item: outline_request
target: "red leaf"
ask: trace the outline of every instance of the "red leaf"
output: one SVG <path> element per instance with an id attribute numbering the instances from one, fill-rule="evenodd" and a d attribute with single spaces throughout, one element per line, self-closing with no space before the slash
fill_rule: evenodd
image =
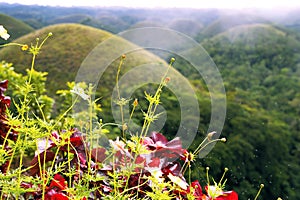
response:
<path id="1" fill-rule="evenodd" d="M 160 165 L 160 158 L 155 157 L 150 160 L 153 160 L 149 163 L 148 164 L 149 167 L 159 167 Z"/>
<path id="2" fill-rule="evenodd" d="M 99 148 L 96 148 L 92 149 L 91 155 L 92 157 L 95 161 L 96 162 L 103 162 L 106 158 L 106 154 L 105 156 L 106 149 L 98 147 Z"/>
<path id="3" fill-rule="evenodd" d="M 228 192 L 223 192 L 223 195 L 220 196 L 215 199 L 217 200 L 238 200 L 238 194 L 234 191 L 226 191 Z"/>
<path id="4" fill-rule="evenodd" d="M 202 200 L 202 195 L 203 197 L 202 190 L 200 183 L 197 181 L 195 181 L 191 183 L 191 186 L 194 190 L 193 194 L 196 199 L 197 200 Z"/>
<path id="5" fill-rule="evenodd" d="M 51 188 L 55 187 L 59 189 L 62 190 L 68 189 L 67 188 L 66 180 L 59 174 L 55 174 L 54 176 L 54 180 L 51 181 L 49 188 L 53 189 Z"/>
<path id="6" fill-rule="evenodd" d="M 54 190 L 50 190 L 45 196 L 45 200 L 69 200 L 69 199 L 65 194 L 60 192 L 58 193 Z"/>
<path id="7" fill-rule="evenodd" d="M 181 168 L 180 164 L 177 162 L 173 162 L 175 163 L 171 163 L 166 166 L 167 167 L 162 168 L 162 172 L 166 175 L 168 175 L 170 173 L 175 176 L 180 176 Z"/>
<path id="8" fill-rule="evenodd" d="M 57 193 L 51 196 L 51 200 L 69 200 L 69 199 L 65 194 L 61 193 Z"/>
<path id="9" fill-rule="evenodd" d="M 82 137 L 81 136 L 77 136 L 75 137 L 71 137 L 70 139 L 70 143 L 71 143 L 73 147 L 77 147 L 83 144 Z"/>
<path id="10" fill-rule="evenodd" d="M 163 144 L 169 143 L 168 142 L 168 141 L 165 136 L 164 137 L 161 133 L 153 132 L 152 133 L 152 134 L 150 138 L 154 141 L 154 143 L 158 142 L 158 141 L 162 143 Z"/>
<path id="11" fill-rule="evenodd" d="M 45 154 L 46 156 L 45 160 L 46 162 L 50 161 L 54 161 L 53 160 L 55 156 L 56 155 L 52 152 L 47 150 L 46 152 L 43 152 L 38 155 L 40 156 L 36 155 L 30 163 L 30 165 L 32 168 L 30 170 L 30 175 L 32 176 L 38 174 L 40 169 L 39 168 L 39 159 L 42 166 L 43 166 Z"/>

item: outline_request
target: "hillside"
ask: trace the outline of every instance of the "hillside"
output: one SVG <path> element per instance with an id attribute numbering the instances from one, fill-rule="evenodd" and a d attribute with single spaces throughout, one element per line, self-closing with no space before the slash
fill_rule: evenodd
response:
<path id="1" fill-rule="evenodd" d="M 217 65 L 222 75 L 227 93 L 227 118 L 223 132 L 228 138 L 229 149 L 225 150 L 220 146 L 216 147 L 210 158 L 206 158 L 207 165 L 214 165 L 216 156 L 221 160 L 229 160 L 225 163 L 220 163 L 220 168 L 228 167 L 233 170 L 230 184 L 239 188 L 239 193 L 243 193 L 249 197 L 256 192 L 252 185 L 266 184 L 262 196 L 268 196 L 268 199 L 276 199 L 279 195 L 284 199 L 296 199 L 297 192 L 290 188 L 299 188 L 299 149 L 298 144 L 300 140 L 299 135 L 299 109 L 295 107 L 299 103 L 300 85 L 299 71 L 300 63 L 300 43 L 295 34 L 288 33 L 271 25 L 261 24 L 237 26 L 204 41 L 203 45 Z"/>
<path id="2" fill-rule="evenodd" d="M 36 64 L 36 69 L 40 71 L 45 71 L 49 72 L 48 83 L 50 92 L 52 93 L 57 89 L 63 87 L 67 81 L 73 80 L 78 69 L 85 56 L 100 42 L 111 36 L 109 33 L 93 28 L 75 24 L 62 24 L 51 26 L 41 29 L 17 39 L 15 42 L 29 44 L 35 44 L 36 37 L 43 38 L 50 32 L 54 33 L 52 37 L 47 42 L 43 48 L 42 52 L 38 56 Z M 30 66 L 31 60 L 31 55 L 25 52 L 19 51 L 14 47 L 8 47 L 0 50 L 0 60 L 4 59 L 8 62 L 14 63 L 17 72 L 22 72 Z"/>
<path id="3" fill-rule="evenodd" d="M 189 35 L 190 37 L 194 37 L 199 33 L 201 32 L 204 27 L 204 25 L 200 23 L 195 20 L 181 19 L 175 19 L 174 21 L 170 22 L 171 23 L 167 26 L 170 28 L 185 34 Z"/>
<path id="4" fill-rule="evenodd" d="M 14 18 L 7 15 L 3 14 L 0 13 L 0 19 L 1 25 L 3 25 L 8 31 L 9 29 L 10 38 L 5 42 L 9 42 L 13 40 L 31 32 L 34 30 L 32 27 L 25 23 L 20 20 Z M 3 42 L 2 39 L 1 42 Z"/>
<path id="5" fill-rule="evenodd" d="M 49 93 L 53 95 L 56 90 L 64 88 L 67 81 L 73 81 L 82 62 L 95 46 L 112 36 L 110 33 L 92 27 L 76 24 L 61 24 L 49 26 L 22 37 L 15 41 L 16 42 L 28 44 L 32 43 L 34 44 L 37 37 L 42 38 L 52 31 L 53 35 L 43 46 L 42 52 L 37 56 L 36 67 L 37 71 L 44 71 L 49 72 L 47 84 Z M 0 50 L 0 59 L 14 64 L 16 71 L 22 72 L 30 66 L 31 58 L 30 54 L 17 50 L 16 47 L 8 47 Z M 127 66 L 134 67 L 132 66 L 137 66 L 143 63 L 159 61 L 160 62 L 164 62 L 152 54 L 145 51 L 141 51 L 133 56 L 129 56 L 126 60 Z M 106 73 L 113 73 L 110 75 L 114 76 L 116 71 Z M 117 65 L 115 60 L 111 65 Z M 115 45 L 120 45 L 123 43 L 120 39 L 120 43 Z"/>
<path id="6" fill-rule="evenodd" d="M 261 17 L 255 15 L 235 12 L 228 14 L 230 13 L 225 12 L 225 13 L 220 14 L 220 16 L 214 21 L 204 28 L 196 37 L 197 41 L 201 41 L 205 38 L 209 38 L 230 29 L 231 28 L 241 25 L 253 24 L 258 23 L 265 23 L 268 21 L 267 20 Z"/>
<path id="7" fill-rule="evenodd" d="M 36 37 L 42 38 L 52 31 L 53 36 L 48 39 L 37 58 L 35 70 L 48 72 L 46 85 L 48 95 L 55 98 L 55 92 L 58 90 L 67 88 L 66 82 L 70 81 L 74 81 L 81 64 L 91 51 L 100 43 L 113 36 L 112 34 L 92 27 L 76 24 L 61 24 L 57 25 L 49 26 L 17 39 L 15 42 L 30 44 L 31 43 L 35 44 Z M 108 121 L 112 120 L 111 109 L 111 94 L 114 88 L 118 64 L 120 55 L 111 60 L 107 69 L 102 76 L 98 75 L 101 79 L 97 86 L 97 91 L 101 99 L 101 103 L 106 109 L 103 110 L 104 120 Z M 0 50 L 0 60 L 4 59 L 8 62 L 12 63 L 17 72 L 23 72 L 30 67 L 31 59 L 31 55 L 26 52 L 23 52 L 16 47 L 8 47 Z M 137 51 L 127 52 L 125 64 L 122 68 L 122 74 L 130 70 L 134 67 L 150 63 L 157 63 L 163 66 L 166 62 L 149 52 L 141 49 Z M 120 38 L 116 40 L 116 44 L 110 45 L 100 50 L 105 52 L 103 59 L 110 56 L 111 49 L 117 49 L 135 47 L 133 44 L 127 42 Z M 98 64 L 102 58 L 100 53 L 99 59 L 88 64 L 85 63 L 85 67 L 89 70 L 89 66 L 96 66 L 96 68 L 91 69 L 89 72 L 90 80 L 94 80 L 97 75 L 97 65 L 101 66 L 101 63 Z M 177 74 L 175 77 L 179 77 Z M 167 105 L 172 106 L 172 104 Z"/>

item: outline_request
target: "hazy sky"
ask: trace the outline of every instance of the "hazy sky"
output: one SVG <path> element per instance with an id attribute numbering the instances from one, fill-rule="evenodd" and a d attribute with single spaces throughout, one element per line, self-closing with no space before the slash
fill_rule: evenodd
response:
<path id="1" fill-rule="evenodd" d="M 177 7 L 200 8 L 253 8 L 253 7 L 258 8 L 289 8 L 300 7 L 300 0 L 0 0 L 0 2 L 13 3 L 29 4 L 33 4 L 58 6 L 115 6 L 138 7 Z"/>

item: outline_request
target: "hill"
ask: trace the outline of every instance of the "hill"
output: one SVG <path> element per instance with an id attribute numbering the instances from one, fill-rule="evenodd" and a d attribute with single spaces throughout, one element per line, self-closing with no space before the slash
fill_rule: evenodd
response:
<path id="1" fill-rule="evenodd" d="M 37 56 L 36 67 L 37 71 L 45 71 L 49 73 L 47 85 L 48 85 L 49 91 L 52 94 L 58 89 L 64 88 L 66 82 L 74 80 L 77 72 L 81 64 L 86 57 L 98 44 L 112 36 L 113 35 L 105 31 L 87 26 L 76 24 L 60 24 L 56 25 L 52 25 L 41 29 L 17 39 L 15 42 L 28 44 L 35 43 L 36 38 L 42 38 L 52 31 L 53 35 L 43 46 L 42 52 Z M 8 47 L 0 50 L 0 60 L 6 59 L 5 60 L 14 64 L 16 71 L 22 72 L 30 66 L 31 59 L 31 55 L 20 51 L 16 51 L 16 47 Z M 126 63 L 130 66 L 134 66 L 145 62 L 158 60 L 164 62 L 149 52 L 141 51 L 139 58 L 129 56 Z"/>
<path id="2" fill-rule="evenodd" d="M 177 19 L 173 21 L 167 26 L 170 28 L 180 32 L 188 35 L 192 37 L 194 37 L 199 33 L 201 32 L 204 26 L 200 23 L 195 20 L 185 19 Z"/>
<path id="3" fill-rule="evenodd" d="M 196 37 L 197 41 L 201 41 L 205 38 L 209 38 L 214 36 L 231 28 L 241 25 L 245 25 L 259 23 L 266 23 L 269 21 L 257 15 L 252 15 L 248 13 L 243 13 L 233 12 L 233 14 L 223 13 L 214 21 L 211 23 L 200 32 Z"/>
<path id="4" fill-rule="evenodd" d="M 0 19 L 1 25 L 3 25 L 8 31 L 9 29 L 10 38 L 5 42 L 9 42 L 13 40 L 29 33 L 33 31 L 34 30 L 32 27 L 25 23 L 20 20 L 14 18 L 7 15 L 3 14 L 0 13 Z"/>
<path id="5" fill-rule="evenodd" d="M 299 71 L 300 61 L 300 42 L 296 35 L 283 29 L 266 24 L 251 24 L 234 27 L 203 41 L 203 45 L 217 65 L 222 75 L 227 93 L 227 117 L 223 132 L 228 139 L 229 149 L 225 151 L 220 145 L 215 148 L 210 158 L 205 161 L 208 166 L 216 164 L 216 156 L 221 160 L 235 160 L 226 164 L 220 163 L 219 168 L 229 167 L 232 171 L 232 176 L 229 185 L 235 185 L 238 191 L 244 196 L 249 197 L 255 193 L 254 185 L 264 183 L 268 185 L 264 190 L 262 196 L 266 196 L 270 199 L 276 199 L 279 195 L 283 198 L 297 199 L 297 194 L 292 188 L 299 188 L 299 150 L 298 145 L 299 141 L 299 110 L 294 106 L 299 103 L 300 85 Z"/>
<path id="6" fill-rule="evenodd" d="M 39 71 L 44 71 L 49 72 L 48 83 L 50 92 L 52 93 L 57 89 L 65 85 L 66 82 L 73 80 L 78 69 L 85 56 L 100 42 L 111 36 L 107 32 L 92 28 L 75 24 L 61 24 L 57 25 L 49 26 L 31 33 L 20 38 L 15 41 L 16 42 L 30 45 L 35 43 L 36 38 L 44 38 L 50 31 L 54 35 L 49 39 L 43 48 L 42 52 L 38 56 L 36 64 L 36 69 Z M 30 66 L 31 60 L 31 55 L 25 52 L 17 51 L 15 47 L 8 47 L 0 50 L 0 60 L 4 59 L 8 62 L 14 63 L 17 72 L 23 72 Z"/>

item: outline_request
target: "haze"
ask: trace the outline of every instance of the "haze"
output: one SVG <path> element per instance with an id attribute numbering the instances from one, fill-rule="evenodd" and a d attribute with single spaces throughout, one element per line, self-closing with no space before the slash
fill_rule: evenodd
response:
<path id="1" fill-rule="evenodd" d="M 118 0 L 103 0 L 99 1 L 91 0 L 77 1 L 45 0 L 5 0 L 0 2 L 7 3 L 17 3 L 29 5 L 35 4 L 39 5 L 62 6 L 97 6 L 102 7 L 117 6 L 132 7 L 139 8 L 143 7 L 148 8 L 154 8 L 158 7 L 171 8 L 175 7 L 178 8 L 230 8 L 234 9 L 251 8 L 267 8 L 271 9 L 276 8 L 291 8 L 300 7 L 300 0 L 275 0 L 271 1 L 253 0 L 199 0 L 154 0 L 150 1 L 134 0 L 124 0 L 126 1 Z"/>

